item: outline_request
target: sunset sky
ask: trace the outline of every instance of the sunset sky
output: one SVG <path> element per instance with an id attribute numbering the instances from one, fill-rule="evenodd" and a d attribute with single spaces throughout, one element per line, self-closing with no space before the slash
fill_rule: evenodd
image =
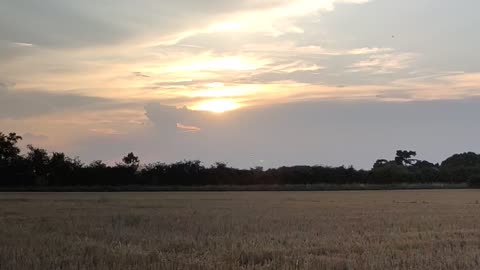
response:
<path id="1" fill-rule="evenodd" d="M 139 155 L 143 162 L 200 159 L 206 164 L 222 160 L 233 166 L 245 168 L 256 166 L 272 167 L 301 164 L 318 165 L 353 165 L 358 168 L 370 168 L 376 158 L 391 158 L 397 149 L 417 150 L 419 157 L 438 162 L 457 152 L 480 151 L 480 34 L 480 0 L 282 0 L 178 0 L 174 1 L 130 0 L 0 0 L 0 132 L 16 131 L 29 143 L 81 157 L 85 161 L 101 159 L 112 164 L 130 150 Z"/>

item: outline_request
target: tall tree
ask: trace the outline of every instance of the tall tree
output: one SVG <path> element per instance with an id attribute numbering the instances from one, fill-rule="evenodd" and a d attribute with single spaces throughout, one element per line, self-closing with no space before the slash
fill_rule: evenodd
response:
<path id="1" fill-rule="evenodd" d="M 50 163 L 50 158 L 47 151 L 43 149 L 35 147 L 31 145 L 27 145 L 29 151 L 26 158 L 29 164 L 31 172 L 35 180 L 35 183 L 41 185 L 48 185 L 48 176 L 51 172 L 49 167 Z"/>
<path id="2" fill-rule="evenodd" d="M 374 163 L 373 168 L 375 169 L 380 168 L 386 165 L 389 161 L 385 159 L 379 159 Z"/>
<path id="3" fill-rule="evenodd" d="M 417 154 L 415 151 L 410 151 L 398 150 L 396 153 L 395 162 L 398 164 L 396 165 L 409 166 L 411 165 L 417 160 L 413 159 Z"/>
<path id="4" fill-rule="evenodd" d="M 22 137 L 17 135 L 16 133 L 10 133 L 6 135 L 0 132 L 0 161 L 8 162 L 19 157 L 20 150 L 17 146 L 17 144 L 21 139 L 22 141 Z"/>
<path id="5" fill-rule="evenodd" d="M 126 166 L 131 168 L 135 170 L 135 172 L 138 168 L 140 163 L 139 157 L 134 155 L 134 153 L 130 152 L 132 153 L 127 154 L 122 160 L 123 162 Z"/>

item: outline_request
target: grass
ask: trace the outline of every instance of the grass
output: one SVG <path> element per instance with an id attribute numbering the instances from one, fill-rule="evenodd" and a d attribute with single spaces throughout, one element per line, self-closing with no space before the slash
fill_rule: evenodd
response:
<path id="1" fill-rule="evenodd" d="M 0 193 L 0 269 L 176 269 L 393 269 L 480 269 L 480 190 L 427 190 L 420 191 L 291 192 L 287 192 L 154 193 Z"/>
<path id="2" fill-rule="evenodd" d="M 465 189 L 470 187 L 466 181 L 465 183 L 419 183 L 411 184 L 407 183 L 389 184 L 323 184 L 301 185 L 290 185 L 286 184 L 278 185 L 219 185 L 193 186 L 147 186 L 143 185 L 117 186 L 40 186 L 0 187 L 0 192 L 165 192 L 172 191 L 170 192 L 187 191 L 191 192 L 238 191 L 349 191 L 356 190 L 360 191 L 371 190 L 409 190 L 432 189 Z"/>

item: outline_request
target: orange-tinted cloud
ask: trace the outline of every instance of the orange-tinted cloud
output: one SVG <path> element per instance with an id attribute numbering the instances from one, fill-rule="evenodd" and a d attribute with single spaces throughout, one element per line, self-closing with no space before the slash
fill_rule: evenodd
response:
<path id="1" fill-rule="evenodd" d="M 176 128 L 177 126 L 177 129 L 187 132 L 197 132 L 201 131 L 201 128 L 194 126 L 185 125 L 180 123 L 177 123 Z"/>

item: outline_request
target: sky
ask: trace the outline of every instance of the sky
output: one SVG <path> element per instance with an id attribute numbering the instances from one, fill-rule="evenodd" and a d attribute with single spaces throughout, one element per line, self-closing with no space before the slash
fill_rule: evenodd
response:
<path id="1" fill-rule="evenodd" d="M 468 151 L 480 152 L 480 69 L 479 0 L 272 0 L 178 0 L 174 1 L 130 0 L 0 0 L 0 132 L 14 131 L 23 136 L 25 142 L 80 158 L 87 162 L 99 159 L 113 163 L 132 150 L 145 163 L 157 161 L 168 162 L 197 159 L 209 164 L 220 161 L 242 168 L 261 166 L 268 168 L 286 165 L 352 165 L 357 168 L 370 168 L 377 158 L 392 158 L 397 149 L 416 150 L 420 158 L 439 163 L 452 154 Z"/>

